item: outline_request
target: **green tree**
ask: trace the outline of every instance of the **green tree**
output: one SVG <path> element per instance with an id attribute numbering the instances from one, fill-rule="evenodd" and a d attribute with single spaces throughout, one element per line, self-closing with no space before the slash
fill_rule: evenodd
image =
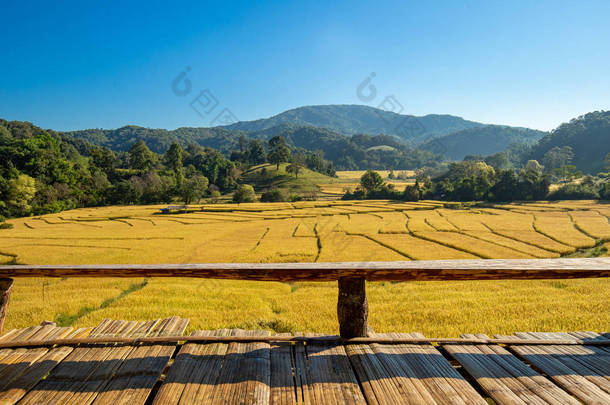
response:
<path id="1" fill-rule="evenodd" d="M 154 153 L 150 151 L 150 150 L 144 141 L 138 141 L 130 148 L 129 153 L 129 161 L 130 167 L 142 171 L 147 171 L 151 169 L 155 163 L 156 157 Z"/>
<path id="2" fill-rule="evenodd" d="M 255 140 L 251 140 L 248 145 L 248 147 L 245 153 L 245 160 L 252 165 L 256 165 L 261 164 L 266 162 L 266 152 L 264 147 L 261 141 Z"/>
<path id="3" fill-rule="evenodd" d="M 610 153 L 608 153 L 605 158 L 604 165 L 605 170 L 608 172 L 610 172 Z"/>
<path id="4" fill-rule="evenodd" d="M 568 182 L 572 181 L 576 178 L 583 176 L 581 172 L 576 170 L 576 166 L 572 165 L 564 165 L 553 169 L 552 173 L 554 177 L 562 182 Z"/>
<path id="5" fill-rule="evenodd" d="M 532 170 L 540 174 L 544 171 L 544 166 L 543 166 L 536 160 L 528 160 L 525 167 L 526 170 Z"/>
<path id="6" fill-rule="evenodd" d="M 415 185 L 407 185 L 404 190 L 402 194 L 402 199 L 406 201 L 418 201 L 420 197 L 419 183 L 418 185 L 417 181 Z"/>
<path id="7" fill-rule="evenodd" d="M 494 154 L 485 158 L 485 162 L 492 167 L 497 170 L 498 169 L 506 169 L 510 167 L 510 162 L 507 157 L 508 156 L 504 153 L 501 152 Z"/>
<path id="8" fill-rule="evenodd" d="M 290 157 L 290 150 L 287 145 L 285 139 L 281 136 L 275 136 L 268 141 L 269 150 L 268 159 L 270 163 L 276 164 L 276 170 L 279 170 L 280 163 L 288 161 Z"/>
<path id="9" fill-rule="evenodd" d="M 260 200 L 262 202 L 282 202 L 289 201 L 289 197 L 283 190 L 277 189 L 272 189 L 262 194 Z"/>
<path id="10" fill-rule="evenodd" d="M 383 178 L 379 174 L 378 172 L 371 170 L 367 170 L 361 177 L 360 184 L 365 191 L 369 192 L 381 189 L 384 184 Z"/>
<path id="11" fill-rule="evenodd" d="M 209 183 L 208 179 L 204 176 L 200 175 L 196 175 L 192 177 L 185 180 L 181 188 L 181 196 L 185 204 L 189 204 L 194 201 L 198 201 L 202 198 L 206 191 L 208 187 Z"/>
<path id="12" fill-rule="evenodd" d="M 21 174 L 16 178 L 9 180 L 7 194 L 7 207 L 14 216 L 23 216 L 29 214 L 32 208 L 30 202 L 33 200 L 36 193 L 36 186 L 35 179 L 25 174 Z"/>
<path id="13" fill-rule="evenodd" d="M 491 192 L 493 200 L 498 201 L 511 201 L 520 199 L 519 180 L 514 170 L 508 170 L 500 171 L 498 180 L 491 188 Z"/>
<path id="14" fill-rule="evenodd" d="M 295 153 L 292 157 L 290 165 L 288 165 L 286 169 L 288 173 L 291 173 L 295 175 L 295 178 L 298 178 L 298 175 L 304 166 L 305 165 L 306 157 L 301 153 Z"/>
<path id="15" fill-rule="evenodd" d="M 93 165 L 103 170 L 106 174 L 111 173 L 116 165 L 116 157 L 113 151 L 109 149 L 101 147 L 91 147 L 88 151 L 90 158 L 93 162 Z"/>
<path id="16" fill-rule="evenodd" d="M 254 189 L 251 185 L 247 184 L 239 185 L 233 195 L 233 201 L 237 203 L 250 202 L 254 202 L 256 199 L 256 195 Z"/>
<path id="17" fill-rule="evenodd" d="M 554 169 L 569 165 L 574 157 L 574 152 L 570 146 L 565 146 L 563 147 L 554 147 L 545 153 L 543 157 L 542 162 L 548 172 Z"/>
<path id="18" fill-rule="evenodd" d="M 297 179 L 299 174 L 302 168 L 302 165 L 293 162 L 286 167 L 286 171 L 291 174 L 294 174 Z"/>
<path id="19" fill-rule="evenodd" d="M 182 188 L 183 178 L 183 159 L 182 161 L 183 154 L 183 150 L 179 143 L 174 142 L 166 152 L 164 158 L 166 164 L 174 173 L 176 181 L 176 185 L 178 188 Z"/>

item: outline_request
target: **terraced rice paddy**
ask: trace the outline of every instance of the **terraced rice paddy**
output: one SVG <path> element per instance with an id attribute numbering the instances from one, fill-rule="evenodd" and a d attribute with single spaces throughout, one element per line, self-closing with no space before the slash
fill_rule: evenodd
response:
<path id="1" fill-rule="evenodd" d="M 138 206 L 79 209 L 58 214 L 10 220 L 15 228 L 0 230 L 0 262 L 55 264 L 125 263 L 252 262 L 423 260 L 485 258 L 539 258 L 586 254 L 593 246 L 598 253 L 610 247 L 610 206 L 587 201 L 498 205 L 460 209 L 447 208 L 443 202 L 330 201 L 314 202 L 198 206 L 191 213 L 159 215 L 159 206 Z M 336 285 L 332 283 L 284 283 L 179 279 L 17 279 L 7 320 L 9 328 L 28 326 L 49 319 L 64 325 L 92 325 L 104 318 L 140 319 L 176 315 L 191 318 L 190 329 L 212 329 L 225 327 L 262 328 L 293 332 L 299 331 L 336 332 Z M 602 330 L 610 325 L 610 281 L 605 280 L 369 283 L 370 323 L 376 331 L 417 331 L 434 336 L 452 336 L 466 332 L 509 333 L 521 330 Z"/>

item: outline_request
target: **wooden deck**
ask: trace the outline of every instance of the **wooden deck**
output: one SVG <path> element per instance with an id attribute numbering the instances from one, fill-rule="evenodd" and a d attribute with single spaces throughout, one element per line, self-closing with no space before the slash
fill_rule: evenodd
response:
<path id="1" fill-rule="evenodd" d="M 497 337 L 506 340 L 532 339 L 532 344 L 497 345 L 493 344 L 343 344 L 322 340 L 302 342 L 271 341 L 202 343 L 90 344 L 26 348 L 18 347 L 0 349 L 0 404 L 188 404 L 463 404 L 610 404 L 610 345 L 541 344 L 540 339 L 610 341 L 610 335 L 587 332 L 561 333 L 531 333 Z M 105 320 L 96 327 L 78 329 L 57 327 L 52 324 L 9 331 L 0 337 L 0 343 L 78 338 L 160 337 L 182 335 L 188 323 L 187 319 L 173 318 L 143 322 Z M 270 336 L 268 331 L 225 330 L 195 331 L 194 336 Z M 422 334 L 387 334 L 376 337 L 423 338 Z M 488 338 L 483 335 L 465 335 L 466 338 Z"/>

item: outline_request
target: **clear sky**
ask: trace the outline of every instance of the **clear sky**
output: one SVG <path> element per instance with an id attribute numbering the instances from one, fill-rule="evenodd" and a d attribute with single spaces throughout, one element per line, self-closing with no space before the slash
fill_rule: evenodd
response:
<path id="1" fill-rule="evenodd" d="M 420 1 L 224 1 L 212 2 L 122 1 L 38 1 L 2 0 L 0 7 L 0 118 L 30 121 L 42 127 L 60 130 L 91 128 L 114 128 L 128 124 L 171 129 L 182 126 L 207 126 L 226 107 L 240 121 L 268 117 L 294 107 L 318 104 L 364 104 L 376 106 L 392 94 L 408 114 L 447 113 L 482 122 L 523 126 L 547 130 L 586 112 L 610 108 L 610 1 Z M 378 94 L 370 100 L 357 96 L 358 85 L 374 71 L 372 83 Z M 182 72 L 190 84 L 190 92 L 184 79 L 172 84 Z M 198 112 L 190 105 L 197 98 Z"/>

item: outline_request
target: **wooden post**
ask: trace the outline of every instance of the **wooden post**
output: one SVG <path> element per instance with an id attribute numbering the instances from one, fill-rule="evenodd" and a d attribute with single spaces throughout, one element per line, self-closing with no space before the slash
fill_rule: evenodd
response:
<path id="1" fill-rule="evenodd" d="M 338 287 L 339 289 L 337 310 L 340 329 L 340 336 L 344 338 L 365 337 L 369 337 L 368 316 L 368 304 L 366 296 L 365 281 L 365 277 L 344 277 L 338 279 Z"/>
<path id="2" fill-rule="evenodd" d="M 9 300 L 13 283 L 13 280 L 9 278 L 0 278 L 0 334 L 3 330 L 4 321 L 7 313 Z"/>

